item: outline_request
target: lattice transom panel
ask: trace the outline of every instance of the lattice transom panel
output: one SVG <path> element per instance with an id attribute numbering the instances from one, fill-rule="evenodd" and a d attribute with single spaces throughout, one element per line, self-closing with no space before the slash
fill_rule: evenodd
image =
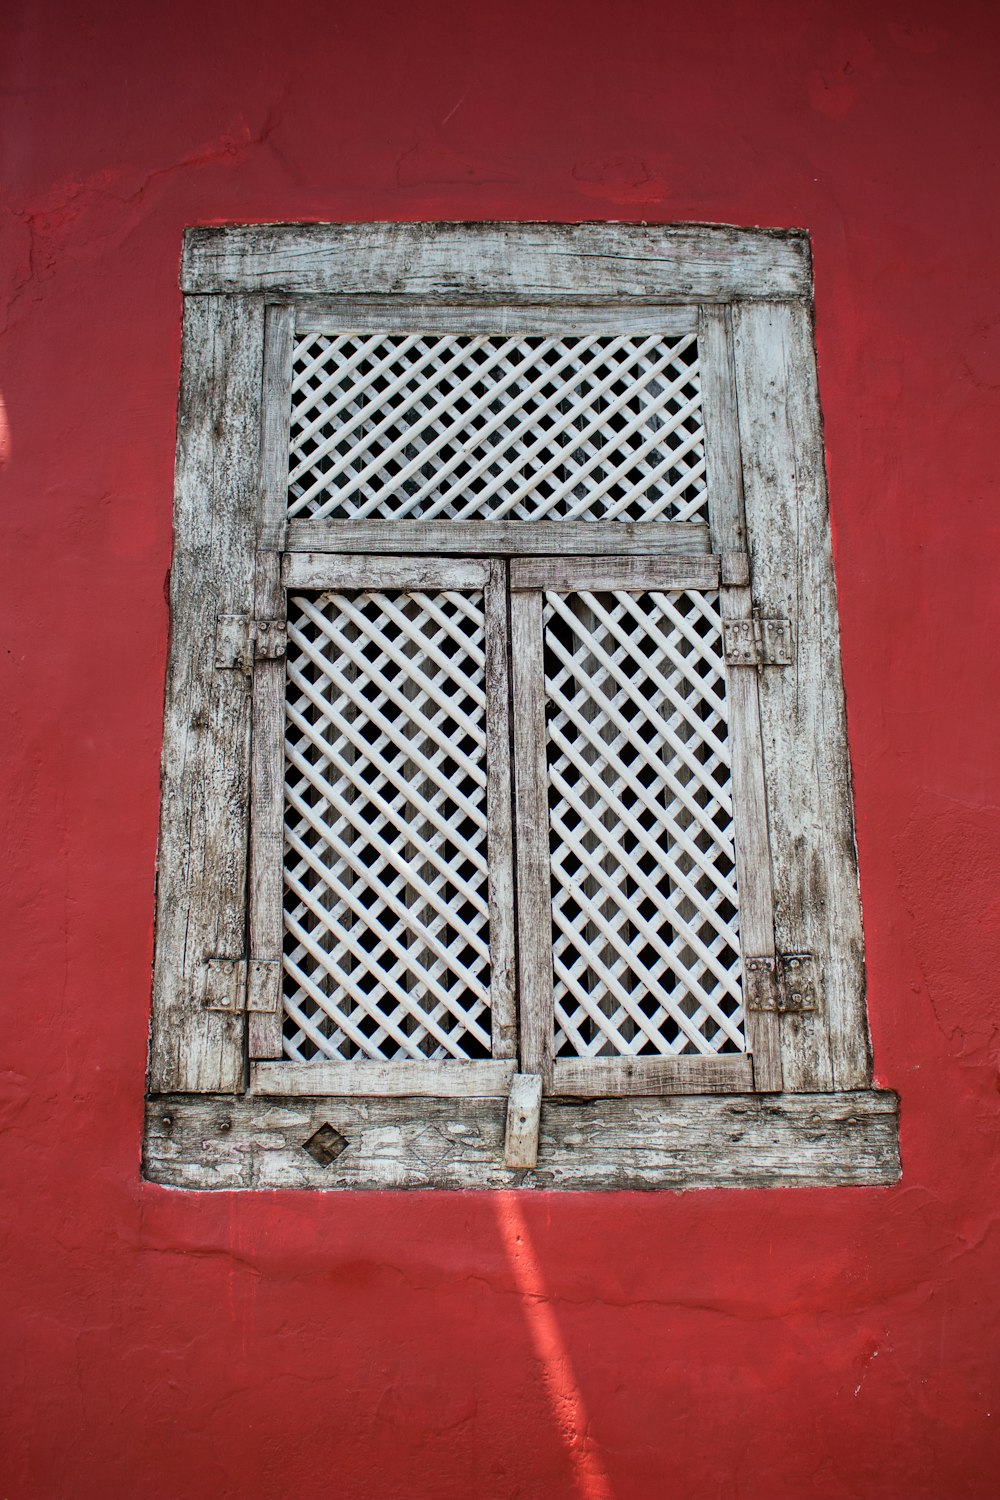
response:
<path id="1" fill-rule="evenodd" d="M 725 680 L 717 596 L 693 592 L 580 594 L 547 593 L 544 606 L 555 1001 L 555 1056 L 567 1057 L 646 1056 L 744 1051 L 744 1039 Z"/>
<path id="2" fill-rule="evenodd" d="M 695 336 L 560 337 L 351 334 L 310 335 L 299 342 L 294 352 L 288 504 L 289 516 L 333 519 L 368 518 L 560 519 L 644 521 L 706 519 L 705 462 L 698 353 Z"/>
<path id="3" fill-rule="evenodd" d="M 295 1060 L 483 1058 L 491 1054 L 484 631 L 483 593 L 327 593 L 289 598 L 286 722 L 285 981 L 285 1054 Z"/>

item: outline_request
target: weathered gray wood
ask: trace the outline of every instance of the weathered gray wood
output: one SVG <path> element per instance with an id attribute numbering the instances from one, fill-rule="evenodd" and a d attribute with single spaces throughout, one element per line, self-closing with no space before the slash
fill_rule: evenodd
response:
<path id="1" fill-rule="evenodd" d="M 186 292 L 264 292 L 289 296 L 347 294 L 366 296 L 406 295 L 429 302 L 467 298 L 519 303 L 638 301 L 687 303 L 748 298 L 808 296 L 811 286 L 810 244 L 804 231 L 774 231 L 726 226 L 514 223 L 366 224 L 253 225 L 187 230 L 180 283 Z"/>
<path id="2" fill-rule="evenodd" d="M 250 817 L 249 920 L 250 952 L 253 958 L 281 962 L 283 941 L 284 758 L 283 751 L 285 671 L 283 658 L 256 663 L 253 692 Z M 282 1044 L 281 985 L 275 995 L 277 1005 L 272 1015 L 252 1011 L 248 1017 L 249 1057 L 281 1057 Z"/>
<path id="3" fill-rule="evenodd" d="M 763 616 L 790 619 L 794 660 L 791 668 L 762 670 L 759 691 L 775 890 L 775 924 L 778 949 L 814 952 L 820 968 L 823 1005 L 817 1016 L 787 1017 L 782 1020 L 784 1087 L 794 1089 L 866 1086 L 871 1076 L 865 1016 L 863 944 L 836 606 L 820 417 L 810 319 L 806 305 L 738 306 L 734 311 L 735 359 L 754 603 Z"/>
<path id="4" fill-rule="evenodd" d="M 300 334 L 312 333 L 337 334 L 360 332 L 415 333 L 453 333 L 465 335 L 530 336 L 586 335 L 607 336 L 660 334 L 675 339 L 698 331 L 698 306 L 615 305 L 519 306 L 515 304 L 421 303 L 405 297 L 367 299 L 354 296 L 310 298 L 295 305 L 296 331 Z"/>
<path id="5" fill-rule="evenodd" d="M 280 658 L 255 663 L 252 718 L 249 931 L 251 956 L 280 964 L 283 944 L 283 867 L 284 761 L 283 752 L 285 664 Z M 286 618 L 286 596 L 281 580 L 281 558 L 286 514 L 287 464 L 294 318 L 291 307 L 272 306 L 266 310 L 262 401 L 261 476 L 255 585 L 255 617 L 281 622 Z M 248 1012 L 248 1047 L 250 1058 L 282 1056 L 281 983 L 274 992 L 275 1007 L 272 1013 Z"/>
<path id="6" fill-rule="evenodd" d="M 771 862 L 758 695 L 758 672 L 754 666 L 726 665 L 734 826 L 740 918 L 740 947 L 743 958 L 773 958 L 775 950 Z M 777 1092 L 782 1086 L 780 1019 L 776 1014 L 746 1008 L 744 1026 L 753 1060 L 754 1088 L 764 1092 Z M 749 588 L 726 588 L 721 591 L 722 620 L 752 620 L 752 608 Z"/>
<path id="7" fill-rule="evenodd" d="M 680 555 L 659 557 L 536 557 L 511 561 L 511 590 L 550 590 L 554 592 L 577 592 L 581 590 L 667 590 L 716 588 L 719 582 L 719 558 L 713 555 L 693 556 Z"/>
<path id="8" fill-rule="evenodd" d="M 251 1068 L 250 1090 L 252 1094 L 273 1096 L 328 1095 L 461 1097 L 466 1096 L 501 1097 L 507 1095 L 516 1067 L 515 1060 L 477 1061 L 383 1061 L 366 1060 L 301 1062 L 259 1062 Z"/>
<path id="9" fill-rule="evenodd" d="M 291 412 L 291 391 L 294 336 L 294 316 L 291 307 L 271 306 L 266 309 L 261 442 L 261 488 L 258 527 L 258 548 L 266 555 L 284 550 L 287 506 L 289 435 Z M 265 616 L 280 608 L 280 581 L 267 572 L 258 572 L 258 613 Z"/>
<path id="10" fill-rule="evenodd" d="M 505 1166 L 513 1168 L 532 1168 L 536 1166 L 542 1095 L 542 1081 L 540 1075 L 519 1073 L 512 1080 L 508 1101 L 504 1153 Z"/>
<path id="11" fill-rule="evenodd" d="M 737 413 L 735 377 L 732 362 L 732 328 L 730 307 L 705 305 L 701 310 L 698 340 L 701 391 L 705 434 L 709 521 L 712 551 L 725 554 L 745 554 L 746 543 L 739 430 Z"/>
<path id="12" fill-rule="evenodd" d="M 522 1072 L 540 1075 L 545 1089 L 551 1084 L 554 1017 L 553 989 L 551 888 L 545 735 L 545 691 L 543 667 L 542 595 L 522 593 L 511 596 L 512 711 L 517 832 L 517 901 Z"/>
<path id="13" fill-rule="evenodd" d="M 183 365 L 178 421 L 174 550 L 170 587 L 172 627 L 166 691 L 150 1075 L 154 1089 L 225 1090 L 242 1087 L 244 1074 L 244 1018 L 199 1007 L 201 965 L 210 956 L 242 958 L 245 948 L 248 789 L 250 738 L 250 680 L 240 671 L 215 670 L 216 615 L 252 613 L 264 309 L 254 298 L 188 298 L 184 316 Z"/>
<path id="14" fill-rule="evenodd" d="M 411 555 L 416 553 L 505 556 L 575 553 L 624 555 L 699 554 L 710 551 L 708 528 L 701 522 L 656 521 L 644 523 L 549 521 L 465 521 L 385 520 L 363 521 L 295 520 L 288 522 L 286 547 L 289 552 L 380 553 Z"/>
<path id="15" fill-rule="evenodd" d="M 893 1184 L 899 1177 L 897 1101 L 892 1093 L 859 1092 L 814 1095 L 696 1096 L 668 1099 L 626 1098 L 575 1104 L 547 1098 L 542 1110 L 537 1166 L 534 1172 L 508 1168 L 503 1161 L 507 1099 L 428 1099 L 159 1097 L 148 1100 L 144 1174 L 151 1181 L 187 1189 L 312 1188 L 530 1188 L 571 1190 L 868 1185 Z M 339 1132 L 347 1146 L 323 1167 L 303 1147 L 324 1124 Z"/>
<path id="16" fill-rule="evenodd" d="M 284 558 L 282 574 L 286 589 L 379 590 L 389 588 L 408 590 L 484 589 L 489 579 L 489 564 L 482 561 L 446 558 L 381 556 L 371 559 L 361 556 L 338 556 L 326 553 L 287 553 Z"/>
<path id="17" fill-rule="evenodd" d="M 602 1098 L 634 1095 L 733 1093 L 753 1088 L 753 1072 L 750 1060 L 746 1055 L 693 1056 L 644 1058 L 568 1058 L 554 1060 L 552 1094 Z"/>
<path id="18" fill-rule="evenodd" d="M 498 560 L 490 563 L 484 602 L 485 635 L 487 794 L 487 831 L 491 1030 L 492 1051 L 495 1058 L 516 1058 L 518 1049 L 517 1020 L 514 861 L 510 743 L 510 697 L 506 565 Z"/>
<path id="19" fill-rule="evenodd" d="M 749 567 L 749 559 L 747 553 L 722 552 L 719 557 L 720 565 L 720 583 L 724 586 L 749 587 L 750 582 Z"/>

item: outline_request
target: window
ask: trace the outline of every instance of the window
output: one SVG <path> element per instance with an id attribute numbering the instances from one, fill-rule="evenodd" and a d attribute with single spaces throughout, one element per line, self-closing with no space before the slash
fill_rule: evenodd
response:
<path id="1" fill-rule="evenodd" d="M 154 1180 L 187 1187 L 633 1187 L 887 1182 L 898 1176 L 895 1097 L 872 1089 L 851 798 L 810 312 L 809 242 L 802 233 L 698 227 L 378 224 L 244 227 L 189 231 L 182 274 L 185 304 L 145 1173 Z"/>

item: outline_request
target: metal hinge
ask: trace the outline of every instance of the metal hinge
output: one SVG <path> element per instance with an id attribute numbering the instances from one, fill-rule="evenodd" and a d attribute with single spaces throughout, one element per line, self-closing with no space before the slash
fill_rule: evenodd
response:
<path id="1" fill-rule="evenodd" d="M 280 1009 L 281 962 L 277 959 L 271 960 L 253 959 L 247 960 L 221 957 L 208 957 L 202 967 L 201 1004 L 204 1009 L 238 1014 L 247 1011 L 277 1015 Z"/>
<path id="2" fill-rule="evenodd" d="M 743 957 L 743 978 L 746 1010 L 795 1014 L 819 1011 L 821 1003 L 819 966 L 813 953 L 791 952 L 769 957 Z"/>
<path id="3" fill-rule="evenodd" d="M 786 619 L 763 619 L 756 617 L 746 620 L 726 620 L 722 621 L 724 658 L 729 666 L 788 666 L 792 660 L 790 622 Z"/>
<path id="4" fill-rule="evenodd" d="M 245 1008 L 246 984 L 246 960 L 222 957 L 210 957 L 205 959 L 202 969 L 201 1004 L 204 1009 L 240 1014 Z"/>
<path id="5" fill-rule="evenodd" d="M 283 620 L 271 619 L 254 620 L 246 615 L 217 615 L 215 650 L 215 665 L 217 669 L 231 669 L 250 674 L 255 660 L 274 660 L 284 656 L 286 648 L 286 625 Z"/>

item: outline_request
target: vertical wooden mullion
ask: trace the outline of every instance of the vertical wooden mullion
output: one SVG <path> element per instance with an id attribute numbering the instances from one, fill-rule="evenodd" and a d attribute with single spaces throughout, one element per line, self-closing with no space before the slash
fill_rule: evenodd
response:
<path id="1" fill-rule="evenodd" d="M 545 1091 L 552 1087 L 553 1017 L 552 914 L 546 755 L 542 598 L 541 591 L 512 591 L 510 603 L 514 764 L 517 813 L 517 892 L 522 1072 L 540 1074 Z"/>
<path id="2" fill-rule="evenodd" d="M 517 1057 L 515 906 L 510 739 L 510 705 L 507 564 L 493 560 L 485 591 L 487 807 L 488 893 L 490 946 L 492 1054 L 497 1059 Z"/>
<path id="3" fill-rule="evenodd" d="M 420 941 L 420 932 L 435 920 L 433 912 L 421 898 L 417 886 L 408 880 L 403 886 L 400 898 L 409 913 L 409 930 L 401 934 L 400 941 L 407 951 L 407 966 L 400 978 L 400 986 L 409 996 L 421 982 L 421 973 L 432 967 L 434 960 L 426 944 Z M 422 652 L 416 632 L 420 621 L 420 612 L 412 591 L 405 591 L 400 598 L 400 606 L 411 628 L 399 643 L 400 652 L 408 662 L 419 662 Z M 420 768 L 415 758 L 403 762 L 404 779 L 414 798 L 428 803 L 434 796 L 433 783 Z M 408 872 L 432 885 L 434 878 L 433 868 L 423 857 L 416 842 L 406 842 L 402 849 Z M 426 842 L 434 843 L 435 826 L 421 812 L 415 799 L 406 803 L 407 826 Z M 401 679 L 398 690 L 408 703 L 414 703 L 419 693 L 411 668 Z M 419 735 L 410 709 L 399 718 L 400 735 L 409 743 Z M 420 1024 L 415 1015 L 409 1011 L 399 1021 L 399 1029 L 408 1037 L 412 1037 Z M 430 1056 L 438 1044 L 432 1033 L 424 1027 L 424 1035 L 417 1044 L 424 1055 Z M 433 998 L 426 993 L 423 1002 L 429 1011 L 433 1009 Z"/>
<path id="4" fill-rule="evenodd" d="M 698 847 L 704 848 L 705 836 L 693 814 L 682 798 L 673 796 L 664 788 L 664 805 L 669 816 L 676 826 L 685 831 Z M 673 904 L 681 921 L 697 924 L 699 916 L 697 904 L 677 887 L 668 865 L 663 872 L 664 883 L 674 892 Z M 696 738 L 696 731 L 686 716 L 678 712 L 673 717 L 672 728 L 678 740 L 689 746 L 694 739 L 693 755 L 704 757 L 706 747 L 704 741 L 699 744 Z M 675 768 L 676 779 L 686 790 L 696 781 L 695 772 L 682 760 Z M 680 948 L 677 956 L 681 965 L 690 972 L 697 961 L 697 956 L 692 948 L 687 944 Z M 666 661 L 664 668 L 671 680 L 671 685 L 677 687 L 679 696 L 683 696 L 680 690 L 686 676 L 683 671 Z M 699 1008 L 699 1002 L 693 994 L 687 994 L 678 1004 L 688 1018 L 693 1018 Z M 697 788 L 692 795 L 704 801 L 704 788 Z M 679 934 L 672 925 L 672 936 L 675 942 Z M 697 882 L 697 872 L 691 871 L 692 878 Z"/>
<path id="5" fill-rule="evenodd" d="M 732 350 L 732 326 L 730 309 L 723 305 L 705 305 L 700 310 L 698 339 L 700 378 L 705 435 L 710 538 L 713 553 L 743 552 L 747 549 L 740 440 Z"/>
<path id="6" fill-rule="evenodd" d="M 256 661 L 254 675 L 250 818 L 249 958 L 278 966 L 269 988 L 273 1010 L 248 1012 L 248 1042 L 251 1059 L 282 1056 L 282 1017 L 284 757 L 283 744 L 286 667 L 283 659 Z M 266 309 L 261 446 L 261 482 L 255 575 L 255 618 L 284 621 L 287 616 L 286 595 L 281 582 L 281 561 L 287 504 L 288 445 L 294 328 L 294 307 L 272 306 Z"/>
<path id="7" fill-rule="evenodd" d="M 775 958 L 773 895 L 758 693 L 758 675 L 755 666 L 731 665 L 726 668 L 734 827 L 739 903 L 740 945 L 742 958 Z M 754 1086 L 757 1091 L 774 1092 L 782 1088 L 780 1016 L 774 1012 L 745 1010 L 745 1029 L 754 1067 Z M 723 620 L 752 620 L 751 592 L 746 587 L 721 588 L 721 611 Z M 749 989 L 744 979 L 744 1001 Z"/>
<path id="8" fill-rule="evenodd" d="M 726 673 L 732 768 L 734 828 L 740 910 L 741 957 L 775 958 L 773 883 L 760 722 L 758 673 L 754 667 L 729 666 Z M 730 308 L 723 306 L 702 306 L 699 327 L 699 357 L 706 443 L 710 535 L 713 551 L 723 554 L 746 551 L 744 494 Z M 765 1092 L 782 1088 L 780 1017 L 773 1012 L 745 1011 L 746 1038 L 753 1059 L 755 1088 Z M 752 602 L 749 587 L 721 587 L 721 611 L 723 620 L 752 620 Z"/>
<path id="9" fill-rule="evenodd" d="M 282 1056 L 281 968 L 283 941 L 283 866 L 284 756 L 283 743 L 285 676 L 283 660 L 258 662 L 254 676 L 252 727 L 250 819 L 249 938 L 250 960 L 278 965 L 269 992 L 274 1009 L 248 1012 L 248 1034 L 249 1054 L 252 1059 Z"/>
<path id="10" fill-rule="evenodd" d="M 598 669 L 598 658 L 592 650 L 576 657 L 578 666 L 586 685 L 579 706 L 580 716 L 591 725 L 602 716 L 592 688 Z M 619 1003 L 607 990 L 594 966 L 589 966 L 580 977 L 581 985 L 597 996 L 596 1007 L 603 1015 L 614 1016 Z M 607 829 L 614 821 L 613 813 L 592 780 L 584 777 L 579 787 L 580 801 L 592 811 L 604 804 L 600 822 Z M 597 627 L 596 615 L 577 592 L 567 595 L 570 610 L 579 623 L 581 635 L 592 639 Z M 609 942 L 596 922 L 588 921 L 583 925 L 582 936 L 590 953 L 599 955 L 613 967 L 615 952 L 608 953 Z M 586 897 L 600 908 L 605 894 L 603 883 L 588 871 L 581 871 L 578 877 Z M 599 775 L 607 765 L 608 757 L 601 753 L 586 739 L 580 748 L 581 759 Z M 601 840 L 591 828 L 585 828 L 580 835 L 580 841 L 586 853 L 601 855 Z M 608 716 L 604 714 L 598 729 L 599 737 L 607 743 L 614 731 Z M 618 1029 L 631 1038 L 635 1031 L 635 1023 L 625 1017 Z M 588 1019 L 581 1024 L 592 1040 L 596 1023 Z M 626 931 L 631 939 L 631 923 Z"/>

